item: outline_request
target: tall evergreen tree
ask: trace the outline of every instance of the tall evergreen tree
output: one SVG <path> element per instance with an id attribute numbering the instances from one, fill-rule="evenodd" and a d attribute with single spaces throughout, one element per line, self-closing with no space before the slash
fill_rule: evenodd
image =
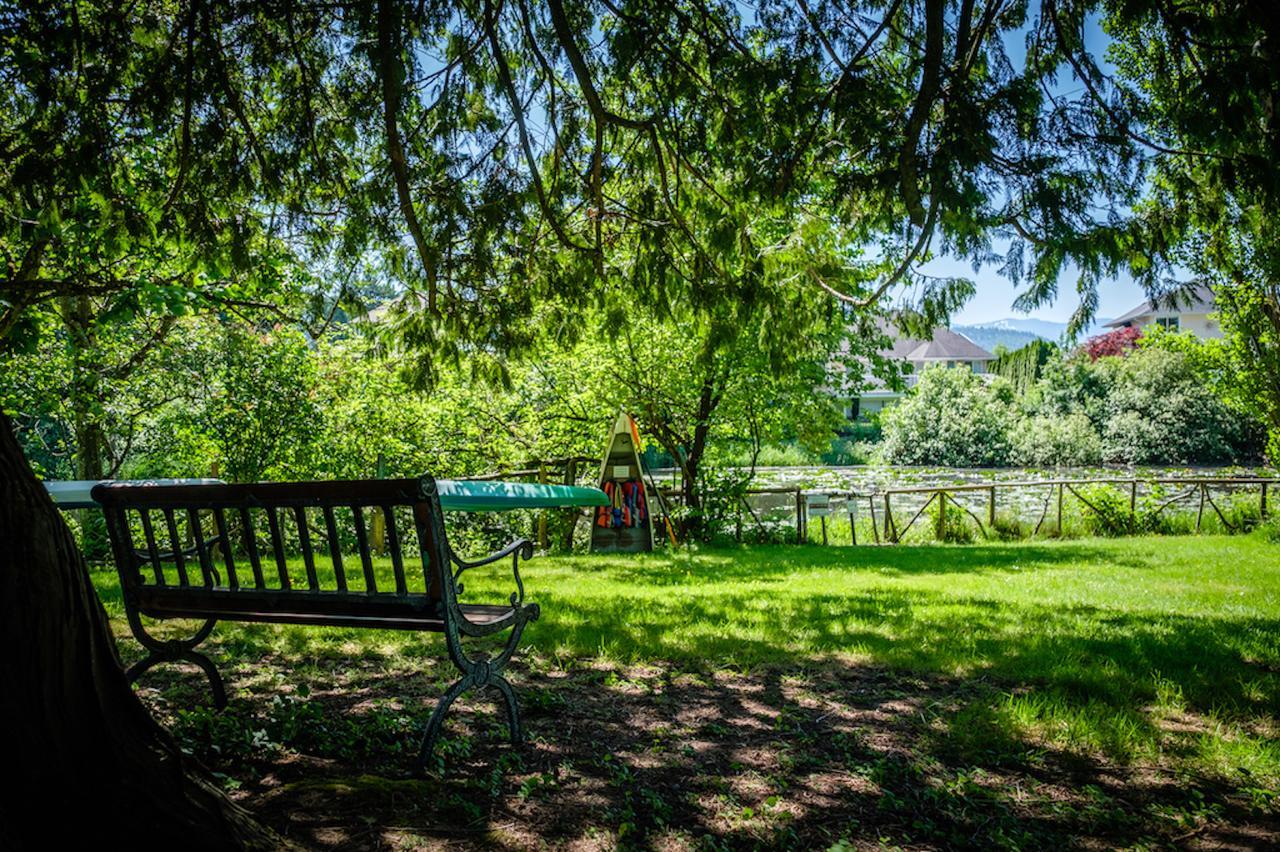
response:
<path id="1" fill-rule="evenodd" d="M 777 350 L 822 312 L 797 292 L 825 294 L 856 313 L 899 301 L 926 328 L 964 301 L 973 285 L 919 274 L 920 263 L 941 249 L 979 261 L 1001 260 L 1008 274 L 1028 281 L 1027 303 L 1050 299 L 1065 262 L 1081 268 L 1086 313 L 1099 278 L 1127 256 L 1126 231 L 1094 211 L 1099 192 L 1131 204 L 1140 186 L 1140 157 L 1108 136 L 1109 118 L 1044 85 L 1080 50 L 1070 27 L 1029 22 L 1026 0 L 890 0 L 766 3 L 755 9 L 716 0 L 633 3 L 511 0 L 221 3 L 120 1 L 94 4 L 19 2 L 0 10 L 0 332 L 9 346 L 29 340 L 31 309 L 47 300 L 111 296 L 114 307 L 98 323 L 135 312 L 276 309 L 289 294 L 310 295 L 351 268 L 396 285 L 405 295 L 398 333 L 428 381 L 438 360 L 466 351 L 512 352 L 545 335 L 572 338 L 574 304 L 635 302 L 659 313 L 679 307 L 718 321 L 739 311 L 765 328 L 759 344 Z M 158 839 L 183 837 L 210 846 L 267 841 L 198 776 L 149 719 L 122 676 L 104 616 L 68 532 L 29 471 L 5 417 L 0 422 L 0 617 L 7 642 L 0 707 L 14 772 L 28 783 L 3 802 L 2 840 L 19 846 L 75 827 L 31 822 L 50 789 L 95 809 L 84 817 L 98 839 L 117 839 L 144 822 Z M 1004 43 L 1029 31 L 1034 38 L 1022 68 L 1012 64 Z M 1001 236 L 1013 239 L 1007 257 L 990 253 Z"/>

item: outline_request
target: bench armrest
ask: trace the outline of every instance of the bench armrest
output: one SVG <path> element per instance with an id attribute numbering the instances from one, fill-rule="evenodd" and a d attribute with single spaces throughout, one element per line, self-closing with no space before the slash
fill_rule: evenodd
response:
<path id="1" fill-rule="evenodd" d="M 510 556 L 512 561 L 513 576 L 517 587 L 517 592 L 510 595 L 511 605 L 518 610 L 523 604 L 524 589 L 519 570 L 519 562 L 521 558 L 528 560 L 533 557 L 533 543 L 524 537 L 515 540 L 499 551 L 488 556 L 473 560 L 463 560 L 449 547 L 449 556 L 452 563 L 457 566 L 457 570 L 453 573 L 453 577 L 457 594 L 462 594 L 463 587 L 459 580 L 461 576 L 466 570 L 493 563 Z"/>

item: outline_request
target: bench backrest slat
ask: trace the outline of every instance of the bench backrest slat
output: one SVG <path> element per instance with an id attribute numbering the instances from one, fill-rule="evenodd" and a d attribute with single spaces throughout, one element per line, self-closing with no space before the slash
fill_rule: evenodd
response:
<path id="1" fill-rule="evenodd" d="M 391 556 L 396 587 L 396 594 L 401 595 L 407 595 L 407 584 L 402 555 L 402 550 L 393 507 L 384 504 L 381 508 L 384 514 L 386 529 L 387 543 Z"/>
<path id="2" fill-rule="evenodd" d="M 282 588 L 287 590 L 291 588 L 278 514 L 275 508 L 268 505 L 265 509 L 268 519 L 273 551 L 277 568 L 277 573 Z"/>
<path id="3" fill-rule="evenodd" d="M 239 588 L 239 584 L 232 547 L 225 516 L 223 509 L 219 507 L 213 509 L 216 532 L 220 543 L 219 548 L 223 556 L 224 565 L 226 569 L 228 586 L 233 589 Z"/>
<path id="4" fill-rule="evenodd" d="M 151 612 L 176 612 L 179 602 L 190 609 L 197 600 L 222 608 L 267 601 L 292 601 L 287 605 L 300 614 L 332 605 L 336 597 L 367 600 L 377 613 L 394 604 L 425 613 L 442 600 L 454 601 L 450 556 L 433 479 L 424 479 L 242 485 L 150 486 L 107 484 L 95 487 L 94 498 L 104 507 L 125 595 L 145 589 Z M 420 580 L 406 573 L 404 549 L 414 538 L 415 529 L 422 571 Z M 387 556 L 394 581 L 379 572 L 387 570 Z M 317 553 L 317 534 L 326 540 Z M 275 572 L 263 564 L 275 561 Z"/>
<path id="5" fill-rule="evenodd" d="M 170 541 L 171 551 L 179 581 L 179 585 L 184 586 L 190 585 L 186 567 L 183 544 L 179 537 L 174 508 L 165 508 L 163 512 Z M 159 558 L 159 554 L 155 555 Z"/>
<path id="6" fill-rule="evenodd" d="M 149 511 L 140 511 L 141 523 L 150 563 L 152 564 L 156 585 L 161 586 L 166 584 L 154 531 Z"/>
<path id="7" fill-rule="evenodd" d="M 361 559 L 361 563 L 364 577 L 366 593 L 373 594 L 377 593 L 377 587 L 365 524 L 362 507 L 354 504 L 351 508 L 356 533 L 357 545 Z"/>
<path id="8" fill-rule="evenodd" d="M 307 578 L 308 588 L 312 591 L 319 591 L 320 587 L 316 569 L 314 555 L 305 505 L 294 505 L 293 511 Z"/>
<path id="9" fill-rule="evenodd" d="M 198 510 L 188 508 L 187 512 L 189 532 L 193 539 L 198 561 L 205 586 L 211 588 L 216 585 L 214 577 L 214 572 L 208 548 L 204 539 Z"/>
<path id="10" fill-rule="evenodd" d="M 428 599 L 433 602 L 441 600 L 441 590 L 438 583 L 439 567 L 434 564 L 434 555 L 438 546 L 435 531 L 431 522 L 431 514 L 422 504 L 414 505 L 413 516 L 423 568 L 423 575 Z"/>
<path id="11" fill-rule="evenodd" d="M 238 511 L 244 533 L 243 537 L 246 549 L 254 579 L 255 588 L 262 589 L 266 587 L 257 540 L 257 536 L 248 507 L 240 506 Z"/>
<path id="12" fill-rule="evenodd" d="M 347 591 L 347 584 L 335 517 L 333 507 L 326 505 L 323 510 L 327 538 L 336 582 L 337 590 L 343 592 Z"/>

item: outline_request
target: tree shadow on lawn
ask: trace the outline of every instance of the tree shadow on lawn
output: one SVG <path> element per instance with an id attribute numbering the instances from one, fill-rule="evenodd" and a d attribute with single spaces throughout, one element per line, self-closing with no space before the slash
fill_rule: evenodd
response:
<path id="1" fill-rule="evenodd" d="M 1017 848 L 1169 842 L 1195 835 L 1208 842 L 1250 848 L 1280 840 L 1274 814 L 1261 813 L 1236 791 L 1215 783 L 1053 750 L 981 715 L 997 704 L 997 690 L 988 681 L 902 673 L 832 662 L 795 667 L 765 666 L 749 673 L 689 673 L 669 665 L 610 666 L 586 660 L 562 667 L 540 658 L 516 672 L 531 742 L 519 750 L 505 746 L 499 709 L 480 696 L 465 697 L 447 721 L 440 776 L 419 781 L 406 778 L 420 721 L 451 676 L 446 662 L 430 661 L 413 677 L 369 661 L 313 667 L 300 679 L 283 657 L 237 666 L 260 683 L 251 694 L 238 695 L 226 713 L 188 712 L 173 722 L 184 744 L 239 785 L 237 797 L 280 831 L 310 847 L 393 848 L 438 845 L 526 848 L 539 845 L 732 848 L 827 846 L 844 839 L 857 846 L 897 843 L 939 848 Z M 150 694 L 164 716 L 190 691 L 190 681 Z M 311 690 L 306 700 L 295 696 L 303 684 Z M 383 746 L 367 747 L 364 732 Z"/>
<path id="2" fill-rule="evenodd" d="M 454 706 L 442 748 L 444 780 L 407 781 L 421 725 L 454 674 L 435 635 L 220 624 L 211 647 L 236 696 L 228 713 L 176 711 L 208 700 L 202 679 L 164 667 L 143 681 L 190 749 L 241 783 L 246 804 L 309 845 L 371 847 L 383 842 L 526 846 L 587 841 L 681 845 L 703 835 L 729 846 L 830 844 L 845 835 L 857 843 L 896 842 L 945 847 L 1113 844 L 1186 837 L 1250 848 L 1277 842 L 1275 779 L 1208 767 L 1196 756 L 1206 743 L 1274 737 L 1280 703 L 1280 620 L 1131 614 L 1089 606 L 1023 606 L 916 591 L 873 589 L 849 595 L 715 594 L 668 600 L 539 596 L 545 617 L 530 628 L 514 669 L 534 743 L 523 752 L 505 749 L 499 709 L 470 693 Z M 1173 695 L 1173 717 L 1153 705 Z M 1279 762 L 1273 741 L 1262 764 Z"/>
<path id="3" fill-rule="evenodd" d="M 602 569 L 634 571 L 635 595 L 594 596 L 548 584 L 535 595 L 545 614 L 527 633 L 514 670 L 534 742 L 524 751 L 503 747 L 500 714 L 485 700 L 465 694 L 450 716 L 442 749 L 444 779 L 407 781 L 421 725 L 453 677 L 440 637 L 391 632 L 222 624 L 208 646 L 235 697 L 227 714 L 192 708 L 208 699 L 203 678 L 163 666 L 144 678 L 144 691 L 190 749 L 238 783 L 245 803 L 308 845 L 367 847 L 440 843 L 524 847 L 541 843 L 668 844 L 813 846 L 847 837 L 858 846 L 889 842 L 944 847 L 1206 842 L 1252 848 L 1280 842 L 1276 827 L 1277 708 L 1280 704 L 1280 619 L 1127 612 L 1099 607 L 1024 604 L 877 586 L 844 593 L 787 592 L 794 563 L 775 569 L 767 588 L 752 585 L 762 572 L 733 558 L 708 569 L 720 580 L 743 579 L 742 591 L 644 595 L 647 574 L 672 570 L 669 563 Z M 969 548 L 928 548 L 980 571 L 1105 557 L 1071 548 L 997 548 L 969 560 Z M 1198 754 L 1208 748 L 1240 746 L 1269 775 L 1246 777 L 1244 762 L 1215 765 Z M 127 657 L 140 655 L 118 615 L 115 624 Z M 787 549 L 827 566 L 831 556 Z"/>

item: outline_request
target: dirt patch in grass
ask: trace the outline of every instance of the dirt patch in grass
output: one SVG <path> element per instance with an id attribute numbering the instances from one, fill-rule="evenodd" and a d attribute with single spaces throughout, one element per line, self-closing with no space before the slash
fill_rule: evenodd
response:
<path id="1" fill-rule="evenodd" d="M 1137 846 L 1248 849 L 1280 846 L 1276 793 L 1249 780 L 1187 777 L 1153 764 L 1124 766 L 1097 756 L 1060 751 L 990 716 L 1008 690 L 987 681 L 915 675 L 836 662 L 735 671 L 684 672 L 665 665 L 615 666 L 592 660 L 527 659 L 511 672 L 522 700 L 529 742 L 519 749 L 508 746 L 502 709 L 487 695 L 465 694 L 450 712 L 433 776 L 410 777 L 421 726 L 453 674 L 440 660 L 409 668 L 403 659 L 309 660 L 269 657 L 226 667 L 233 703 L 223 714 L 202 707 L 204 683 L 172 668 L 151 675 L 142 693 L 183 744 L 217 773 L 234 796 L 276 829 L 306 846 L 325 849 L 514 848 L 598 849 L 628 846 L 664 849 L 811 848 L 1013 848 Z"/>

